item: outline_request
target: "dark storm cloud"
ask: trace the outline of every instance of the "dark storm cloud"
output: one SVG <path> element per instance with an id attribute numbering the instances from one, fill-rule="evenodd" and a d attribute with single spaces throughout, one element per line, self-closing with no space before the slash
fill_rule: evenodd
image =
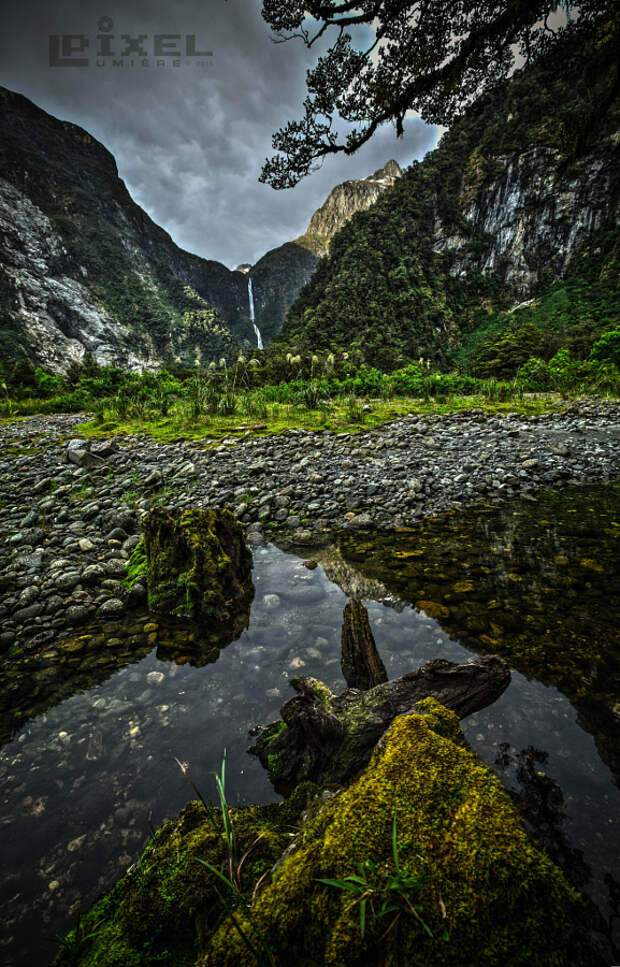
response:
<path id="1" fill-rule="evenodd" d="M 90 0 L 12 0 L 4 10 L 0 43 L 1 83 L 28 96 L 46 111 L 85 127 L 115 155 L 120 173 L 136 201 L 186 249 L 230 265 L 256 261 L 265 251 L 304 232 L 311 215 L 338 181 L 365 176 L 393 157 L 404 167 L 435 144 L 436 131 L 415 120 L 409 122 L 404 139 L 397 141 L 392 128 L 384 128 L 353 158 L 334 157 L 292 191 L 278 192 L 256 181 L 263 161 L 271 151 L 271 134 L 285 122 L 298 116 L 305 91 L 305 72 L 317 56 L 298 43 L 274 44 L 260 14 L 261 0 L 132 0 L 94 3 Z M 155 57 L 148 56 L 149 66 L 119 67 L 95 65 L 97 22 L 103 15 L 112 18 L 117 54 L 121 44 L 120 34 L 147 34 L 145 45 L 151 55 L 154 34 L 196 34 L 197 50 L 212 49 L 212 58 L 181 58 L 180 66 L 155 67 Z M 84 34 L 90 39 L 88 68 L 48 66 L 48 38 L 50 34 Z"/>

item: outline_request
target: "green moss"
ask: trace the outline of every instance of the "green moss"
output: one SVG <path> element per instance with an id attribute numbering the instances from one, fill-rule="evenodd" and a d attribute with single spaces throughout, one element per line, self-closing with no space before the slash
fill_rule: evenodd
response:
<path id="1" fill-rule="evenodd" d="M 398 717 L 384 738 L 367 769 L 351 787 L 331 799 L 318 815 L 304 826 L 296 851 L 285 862 L 275 880 L 259 895 L 242 927 L 272 948 L 277 965 L 406 965 L 410 967 L 454 967 L 543 964 L 550 967 L 588 963 L 588 950 L 578 924 L 583 914 L 581 902 L 552 862 L 530 842 L 516 809 L 496 778 L 459 742 L 452 741 L 459 731 L 457 717 L 429 699 L 423 704 L 425 713 Z M 368 910 L 365 941 L 360 936 L 359 913 L 348 895 L 318 881 L 323 877 L 341 878 L 356 872 L 356 864 L 370 859 L 383 871 L 392 864 L 392 821 L 395 807 L 401 867 L 427 878 L 417 899 L 433 932 L 433 939 L 421 931 L 417 920 L 403 914 L 391 931 Z M 202 967 L 250 965 L 252 960 L 228 921 L 217 929 L 200 963 Z"/>
<path id="2" fill-rule="evenodd" d="M 246 545 L 241 527 L 228 511 L 191 509 L 180 514 L 172 514 L 162 508 L 156 508 L 143 521 L 144 547 L 149 608 L 159 613 L 180 615 L 203 621 L 224 622 L 239 627 L 237 634 L 247 625 L 247 613 L 254 591 L 251 579 L 252 556 Z"/>
<path id="3" fill-rule="evenodd" d="M 290 826 L 298 826 L 302 815 L 315 802 L 319 802 L 318 796 L 321 792 L 321 788 L 313 782 L 309 781 L 305 781 L 298 784 L 284 802 L 280 804 L 279 811 L 279 821 L 283 828 Z"/>
<path id="4" fill-rule="evenodd" d="M 277 753 L 269 753 L 267 756 L 269 774 L 276 779 L 280 773 L 282 768 L 282 762 L 281 755 Z"/>
<path id="5" fill-rule="evenodd" d="M 222 890 L 222 882 L 198 860 L 205 860 L 218 869 L 226 870 L 227 852 L 218 809 L 213 809 L 209 819 L 202 804 L 190 803 L 176 820 L 166 823 L 154 836 L 134 871 L 123 877 L 113 889 L 98 901 L 63 942 L 55 963 L 56 967 L 149 967 L 156 964 L 166 967 L 185 967 L 195 963 L 198 951 L 223 918 L 224 910 L 215 889 Z M 290 841 L 287 833 L 279 824 L 279 805 L 273 805 L 231 810 L 232 817 L 239 843 L 239 856 L 252 849 L 242 868 L 242 886 L 250 895 L 257 878 L 275 862 Z"/>
<path id="6" fill-rule="evenodd" d="M 124 581 L 125 585 L 131 589 L 137 582 L 145 583 L 146 579 L 147 562 L 144 538 L 142 537 L 140 541 L 132 553 L 127 564 L 127 575 Z"/>
<path id="7" fill-rule="evenodd" d="M 264 740 L 266 746 L 276 738 L 281 735 L 286 728 L 286 723 L 279 721 L 272 724 L 269 728 L 269 732 L 268 736 Z"/>
<path id="8" fill-rule="evenodd" d="M 303 681 L 305 689 L 311 688 L 314 694 L 324 706 L 328 706 L 335 696 L 333 692 L 322 682 L 315 678 L 306 676 L 302 679 L 294 678 L 290 680 L 290 684 L 293 688 L 297 688 L 297 683 Z"/>

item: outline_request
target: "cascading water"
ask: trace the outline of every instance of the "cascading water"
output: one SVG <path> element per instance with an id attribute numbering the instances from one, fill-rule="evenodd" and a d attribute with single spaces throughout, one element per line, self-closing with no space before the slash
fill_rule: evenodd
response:
<path id="1" fill-rule="evenodd" d="M 250 321 L 252 322 L 255 333 L 257 337 L 257 347 L 260 351 L 264 348 L 260 330 L 255 323 L 255 314 L 253 292 L 251 279 L 248 275 L 248 295 L 249 303 Z"/>

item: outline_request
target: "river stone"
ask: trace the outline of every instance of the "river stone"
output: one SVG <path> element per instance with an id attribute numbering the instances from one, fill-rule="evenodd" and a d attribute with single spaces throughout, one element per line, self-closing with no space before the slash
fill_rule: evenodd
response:
<path id="1" fill-rule="evenodd" d="M 125 607 L 122 601 L 117 598 L 110 598 L 101 605 L 99 609 L 99 615 L 107 617 L 114 617 L 119 616 L 124 612 Z"/>
<path id="2" fill-rule="evenodd" d="M 44 605 L 39 602 L 30 605 L 13 613 L 13 620 L 18 623 L 22 623 L 35 617 L 37 617 L 42 613 Z"/>
<path id="3" fill-rule="evenodd" d="M 91 612 L 89 608 L 81 605 L 73 605 L 68 607 L 64 613 L 67 623 L 72 624 L 78 624 L 87 620 Z"/>
<path id="4" fill-rule="evenodd" d="M 75 464 L 82 469 L 96 469 L 105 466 L 105 462 L 99 457 L 84 450 L 72 449 L 67 451 L 67 458 L 71 463 Z"/>
<path id="5" fill-rule="evenodd" d="M 104 459 L 112 455 L 118 448 L 118 447 L 115 441 L 109 439 L 105 440 L 94 441 L 91 445 L 90 448 L 91 453 Z"/>
<path id="6" fill-rule="evenodd" d="M 37 569 L 41 567 L 43 558 L 43 552 L 38 551 L 31 553 L 24 553 L 16 555 L 13 563 L 25 569 Z"/>
<path id="7" fill-rule="evenodd" d="M 78 584 L 80 583 L 81 577 L 79 572 L 75 571 L 70 571 L 61 573 L 53 579 L 56 587 L 62 590 L 70 590 Z"/>

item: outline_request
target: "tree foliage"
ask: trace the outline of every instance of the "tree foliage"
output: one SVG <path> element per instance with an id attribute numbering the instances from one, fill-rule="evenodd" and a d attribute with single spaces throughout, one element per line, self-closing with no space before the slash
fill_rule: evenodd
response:
<path id="1" fill-rule="evenodd" d="M 500 182 L 515 155 L 520 158 L 522 179 L 537 178 L 536 157 L 555 159 L 548 169 L 560 177 L 574 159 L 574 142 L 567 134 L 567 119 L 581 116 L 585 151 L 613 160 L 613 135 L 618 123 L 616 36 L 604 23 L 592 31 L 585 26 L 557 42 L 547 56 L 478 100 L 444 136 L 438 148 L 413 165 L 369 210 L 356 213 L 332 239 L 329 252 L 289 311 L 277 340 L 293 342 L 302 352 L 357 347 L 366 361 L 389 370 L 422 357 L 446 368 L 456 363 L 471 371 L 483 345 L 499 337 L 512 317 L 504 314 L 520 299 L 511 287 L 501 264 L 495 272 L 484 271 L 490 242 L 476 221 L 464 215 L 472 204 L 485 207 L 487 195 Z M 531 355 L 549 358 L 562 343 L 580 358 L 587 357 L 594 341 L 614 325 L 618 317 L 617 277 L 619 248 L 614 212 L 615 188 L 610 189 L 609 213 L 603 216 L 600 228 L 575 255 L 561 280 L 554 273 L 552 243 L 527 252 L 529 267 L 537 272 L 536 306 L 519 314 L 520 320 L 559 333 L 547 346 L 529 346 L 513 363 L 519 364 Z M 438 233 L 441 239 L 460 238 L 459 248 L 437 245 Z"/>
<path id="2" fill-rule="evenodd" d="M 280 42 L 298 37 L 309 49 L 330 37 L 330 44 L 308 73 L 303 118 L 285 124 L 273 137 L 273 147 L 279 153 L 266 161 L 260 179 L 278 189 L 294 186 L 315 167 L 317 160 L 339 151 L 350 155 L 371 138 L 379 126 L 391 121 L 400 136 L 407 113 L 414 110 L 430 123 L 449 125 L 477 98 L 508 77 L 521 57 L 529 63 L 550 47 L 558 35 L 575 29 L 567 9 L 566 26 L 558 27 L 557 0 L 385 0 L 263 0 L 263 16 Z M 578 12 L 578 28 L 598 19 L 609 5 L 602 0 L 581 0 Z M 353 125 L 342 141 L 339 120 Z"/>

